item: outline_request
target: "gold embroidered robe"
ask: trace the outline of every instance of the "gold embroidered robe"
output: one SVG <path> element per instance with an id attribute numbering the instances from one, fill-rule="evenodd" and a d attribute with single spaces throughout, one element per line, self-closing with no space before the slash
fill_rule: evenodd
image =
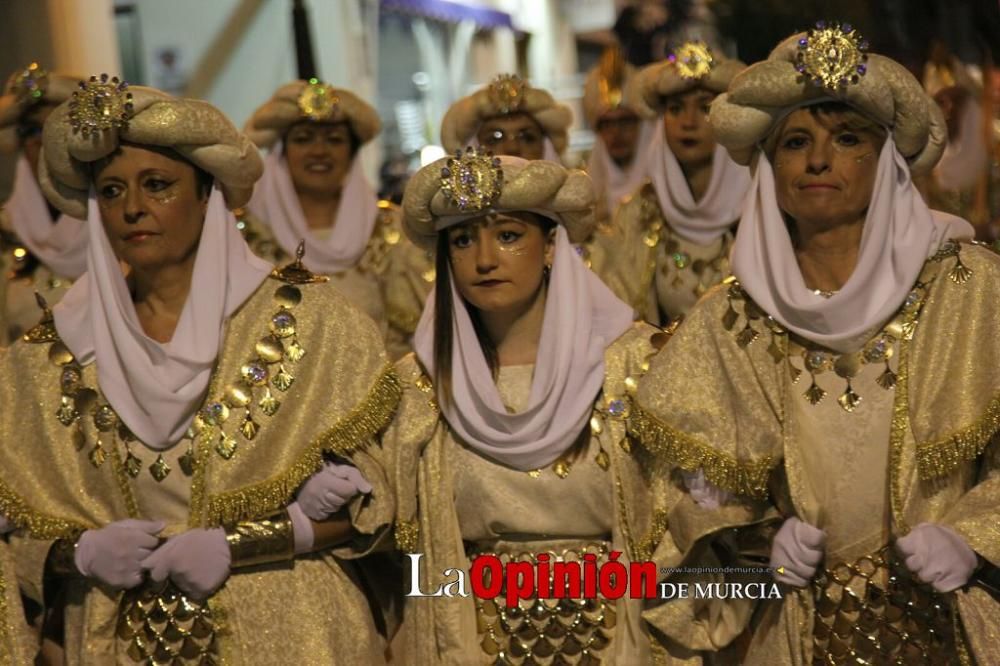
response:
<path id="1" fill-rule="evenodd" d="M 192 429 L 194 439 L 185 438 L 174 447 L 190 447 L 190 495 L 187 528 L 223 526 L 268 516 L 290 503 L 299 485 L 321 466 L 324 455 L 364 459 L 365 451 L 392 416 L 400 397 L 399 385 L 374 324 L 327 283 L 291 285 L 269 277 L 230 320 L 207 397 Z M 131 517 L 156 519 L 140 510 L 149 504 L 136 494 L 138 474 L 147 475 L 158 454 L 133 440 L 126 450 L 123 432 L 105 421 L 110 417 L 99 391 L 94 363 L 73 371 L 72 358 L 50 324 L 42 323 L 0 358 L 2 412 L 0 419 L 0 509 L 19 529 L 10 537 L 18 583 L 26 595 L 42 603 L 46 557 L 54 538 L 74 539 L 81 531 Z M 381 663 L 385 650 L 359 564 L 334 555 L 350 555 L 350 543 L 339 549 L 298 556 L 293 561 L 235 571 L 207 603 L 218 625 L 217 644 L 221 663 L 285 664 L 290 663 L 358 664 Z M 85 579 L 66 579 L 66 653 L 69 664 L 132 663 L 117 633 L 122 596 Z M 375 486 L 381 487 L 370 466 L 360 464 Z M 129 473 L 130 453 L 138 458 L 135 478 Z M 172 469 L 173 476 L 186 473 L 182 462 Z"/>
<path id="2" fill-rule="evenodd" d="M 635 308 L 641 319 L 657 325 L 662 325 L 684 316 L 705 292 L 728 276 L 730 271 L 728 256 L 734 237 L 733 231 L 727 232 L 709 246 L 698 245 L 682 238 L 671 229 L 669 220 L 664 217 L 652 184 L 648 182 L 618 207 L 613 226 L 613 235 L 605 240 L 608 256 L 601 276 L 617 295 Z"/>
<path id="3" fill-rule="evenodd" d="M 428 593 L 452 578 L 442 576 L 447 567 L 470 568 L 461 523 L 472 521 L 489 531 L 518 521 L 516 508 L 491 505 L 492 499 L 501 496 L 517 497 L 523 522 L 538 516 L 538 526 L 560 523 L 559 531 L 534 535 L 495 534 L 497 553 L 514 538 L 528 550 L 547 544 L 594 540 L 591 506 L 598 500 L 591 496 L 578 500 L 563 498 L 561 488 L 574 485 L 574 474 L 586 474 L 600 485 L 587 491 L 610 498 L 600 518 L 609 522 L 611 548 L 622 551 L 621 562 L 648 560 L 662 535 L 664 508 L 678 492 L 663 483 L 652 462 L 627 439 L 624 418 L 628 412 L 630 386 L 641 376 L 663 333 L 640 322 L 606 349 L 606 377 L 602 393 L 596 401 L 588 441 L 565 478 L 559 478 L 555 464 L 533 476 L 501 466 L 464 447 L 437 412 L 433 387 L 415 357 L 409 355 L 396 364 L 404 389 L 399 411 L 383 440 L 382 453 L 397 499 L 395 533 L 401 551 L 422 554 L 420 588 Z M 474 598 L 406 598 L 402 628 L 392 645 L 398 663 L 423 665 L 492 663 L 480 643 Z M 682 649 L 669 656 L 640 623 L 641 601 L 624 598 L 613 602 L 617 620 L 605 663 L 624 665 L 654 663 L 698 663 L 698 657 Z M 477 483 L 489 486 L 478 499 L 462 490 Z M 492 475 L 472 478 L 471 470 L 493 469 Z M 605 451 L 607 470 L 601 469 L 595 457 Z M 470 498 L 462 507 L 455 507 L 459 496 Z M 533 495 L 529 489 L 535 484 L 545 485 Z M 552 500 L 553 494 L 566 502 Z"/>
<path id="4" fill-rule="evenodd" d="M 390 357 L 396 360 L 410 351 L 410 340 L 415 330 L 435 277 L 434 264 L 431 254 L 416 247 L 402 232 L 401 208 L 383 199 L 380 203 L 377 221 L 368 245 L 357 266 L 347 271 L 329 276 L 331 282 L 354 303 L 375 320 L 382 330 Z M 242 214 L 239 221 L 245 239 L 257 255 L 278 264 L 290 260 L 275 240 L 265 221 L 260 220 L 249 214 Z"/>
<path id="5" fill-rule="evenodd" d="M 787 516 L 857 510 L 854 496 L 840 496 L 830 505 L 815 508 L 808 483 L 811 473 L 805 453 L 825 441 L 795 441 L 792 433 L 801 432 L 800 404 L 810 377 L 796 384 L 786 362 L 789 338 L 757 309 L 733 309 L 733 284 L 716 287 L 692 310 L 641 383 L 629 428 L 643 447 L 666 462 L 686 470 L 702 469 L 710 482 L 738 497 L 717 511 L 702 510 L 691 502 L 679 502 L 668 520 L 675 551 L 688 554 L 729 527 L 770 524 L 773 529 Z M 887 459 L 885 483 L 892 540 L 923 521 L 953 528 L 990 566 L 1000 565 L 1000 458 L 994 436 L 1000 426 L 1000 349 L 995 332 L 1000 324 L 995 288 L 1000 276 L 1000 258 L 979 246 L 953 244 L 926 264 L 939 263 L 918 307 L 906 311 L 894 370 L 897 380 L 891 400 L 881 401 L 888 440 L 879 442 Z M 814 590 L 793 590 L 785 599 L 761 601 L 746 664 L 812 664 Z M 700 615 L 688 605 L 667 603 L 646 613 L 647 619 L 667 635 L 690 647 L 708 649 L 726 644 L 746 628 L 750 614 L 738 610 L 726 618 Z M 986 589 L 974 584 L 949 595 L 967 640 L 963 647 L 977 664 L 1000 663 L 996 619 L 1000 606 Z M 826 439 L 850 436 L 842 431 L 826 431 Z M 828 475 L 844 474 L 844 468 L 824 470 Z M 766 563 L 768 545 L 759 551 Z M 848 536 L 828 534 L 828 540 Z"/>

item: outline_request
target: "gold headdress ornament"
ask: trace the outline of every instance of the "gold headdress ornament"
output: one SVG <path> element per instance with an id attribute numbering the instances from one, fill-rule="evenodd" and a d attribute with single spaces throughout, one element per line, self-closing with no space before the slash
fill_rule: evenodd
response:
<path id="1" fill-rule="evenodd" d="M 815 27 L 798 40 L 798 52 L 795 67 L 798 72 L 810 80 L 814 85 L 833 90 L 855 83 L 867 72 L 867 57 L 868 44 L 849 23 L 833 23 L 828 25 L 826 21 L 818 21 Z"/>
<path id="2" fill-rule="evenodd" d="M 684 42 L 667 58 L 673 62 L 680 76 L 685 79 L 700 79 L 710 74 L 715 65 L 715 58 L 710 48 L 703 41 Z"/>
<path id="3" fill-rule="evenodd" d="M 523 102 L 526 82 L 515 74 L 500 74 L 489 84 L 488 93 L 490 99 L 502 114 L 507 114 L 519 110 Z"/>
<path id="4" fill-rule="evenodd" d="M 320 121 L 329 119 L 336 115 L 340 104 L 340 100 L 333 87 L 314 78 L 310 78 L 300 94 L 297 101 L 299 108 L 303 115 L 314 121 Z"/>
<path id="5" fill-rule="evenodd" d="M 110 77 L 105 73 L 99 76 L 91 76 L 89 81 L 79 83 L 80 90 L 74 92 L 69 104 L 69 120 L 74 132 L 80 132 L 85 138 L 92 134 L 103 132 L 113 128 L 121 129 L 126 127 L 134 112 L 132 93 L 127 92 L 128 84 L 117 77 Z"/>
<path id="6" fill-rule="evenodd" d="M 868 44 L 849 24 L 820 22 L 809 32 L 793 35 L 778 44 L 767 59 L 756 63 L 735 76 L 724 93 L 712 102 L 710 121 L 717 142 L 724 146 L 737 163 L 749 165 L 769 135 L 775 130 L 790 111 L 804 105 L 833 101 L 847 104 L 890 131 L 896 147 L 910 165 L 911 174 L 929 171 L 940 157 L 947 140 L 947 130 L 941 110 L 907 69 L 890 58 L 868 51 Z"/>
<path id="7" fill-rule="evenodd" d="M 528 211 L 545 216 L 565 226 L 571 242 L 579 243 L 590 237 L 595 225 L 594 209 L 595 195 L 593 183 L 585 172 L 568 169 L 559 164 L 544 160 L 531 161 L 511 156 L 494 156 L 485 150 L 472 148 L 450 157 L 443 158 L 420 169 L 408 182 L 402 201 L 404 228 L 409 238 L 426 250 L 434 251 L 441 230 L 468 219 L 493 213 Z"/>
<path id="8" fill-rule="evenodd" d="M 20 100 L 26 100 L 30 103 L 40 102 L 49 85 L 49 72 L 42 68 L 37 62 L 33 62 L 15 74 L 10 83 L 8 92 L 13 94 Z"/>
<path id="9" fill-rule="evenodd" d="M 603 106 L 608 109 L 615 109 L 621 107 L 624 101 L 624 90 L 627 72 L 627 64 L 623 54 L 618 47 L 609 47 L 603 53 L 598 66 L 598 81 L 600 98 Z"/>
<path id="10" fill-rule="evenodd" d="M 477 212 L 491 206 L 501 195 L 504 178 L 500 160 L 490 152 L 469 147 L 464 154 L 459 150 L 441 170 L 441 193 L 461 211 Z"/>

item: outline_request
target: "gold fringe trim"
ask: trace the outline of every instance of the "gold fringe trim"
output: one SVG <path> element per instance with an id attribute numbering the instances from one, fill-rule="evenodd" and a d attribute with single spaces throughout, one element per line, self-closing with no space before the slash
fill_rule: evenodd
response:
<path id="1" fill-rule="evenodd" d="M 649 561 L 668 529 L 669 524 L 668 517 L 668 510 L 660 509 L 655 511 L 650 529 L 644 537 L 634 545 L 634 561 Z"/>
<path id="2" fill-rule="evenodd" d="M 755 462 L 740 462 L 711 448 L 692 437 L 669 426 L 645 411 L 638 404 L 633 404 L 632 413 L 629 419 L 629 430 L 646 450 L 669 463 L 687 471 L 703 469 L 707 480 L 718 488 L 733 493 L 763 499 L 768 495 L 767 480 L 774 463 L 769 455 Z"/>
<path id="3" fill-rule="evenodd" d="M 933 442 L 918 445 L 916 455 L 920 480 L 930 480 L 944 476 L 956 470 L 963 463 L 973 461 L 980 456 L 993 437 L 1000 429 L 1000 394 L 992 399 L 985 411 L 977 421 L 955 433 Z"/>
<path id="4" fill-rule="evenodd" d="M 239 490 L 228 492 L 209 498 L 206 505 L 203 522 L 209 526 L 228 525 L 258 517 L 283 508 L 302 482 L 321 467 L 324 453 L 346 456 L 365 447 L 370 439 L 387 425 L 395 413 L 402 394 L 401 384 L 390 363 L 370 390 L 367 398 L 336 425 L 311 443 L 296 462 L 284 472 L 266 481 Z"/>
<path id="5" fill-rule="evenodd" d="M 400 520 L 396 522 L 394 533 L 397 549 L 404 553 L 416 553 L 419 542 L 419 527 L 416 521 L 406 520 Z"/>
<path id="6" fill-rule="evenodd" d="M 26 502 L 9 488 L 4 482 L 0 480 L 0 513 L 20 529 L 26 530 L 31 538 L 44 539 L 74 538 L 87 529 L 85 525 L 66 519 L 42 513 L 32 510 Z"/>

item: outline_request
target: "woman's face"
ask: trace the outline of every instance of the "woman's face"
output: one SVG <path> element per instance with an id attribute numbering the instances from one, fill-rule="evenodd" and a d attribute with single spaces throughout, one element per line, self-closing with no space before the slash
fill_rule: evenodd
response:
<path id="1" fill-rule="evenodd" d="M 640 118 L 629 109 L 619 108 L 607 112 L 601 116 L 597 123 L 596 131 L 600 139 L 604 144 L 610 158 L 622 167 L 632 162 L 635 155 L 640 133 Z"/>
<path id="2" fill-rule="evenodd" d="M 330 196 L 340 192 L 353 159 L 350 131 L 346 123 L 315 122 L 306 120 L 292 125 L 285 137 L 284 146 L 289 172 L 296 191 L 314 196 Z"/>
<path id="3" fill-rule="evenodd" d="M 843 113 L 815 113 L 805 108 L 792 112 L 779 132 L 773 159 L 777 200 L 780 209 L 800 225 L 807 224 L 816 228 L 828 228 L 860 219 L 866 212 L 872 196 L 882 140 L 873 130 L 850 130 Z"/>
<path id="4" fill-rule="evenodd" d="M 506 155 L 519 157 L 529 160 L 544 159 L 544 145 L 545 135 L 540 125 L 530 115 L 518 112 L 486 120 L 481 125 L 476 135 L 479 145 L 491 151 L 496 155 Z"/>
<path id="5" fill-rule="evenodd" d="M 530 306 L 543 282 L 543 267 L 551 264 L 554 251 L 554 229 L 547 234 L 534 216 L 513 213 L 484 216 L 447 229 L 451 269 L 458 291 L 469 304 L 485 313 L 510 313 L 515 316 Z"/>
<path id="6" fill-rule="evenodd" d="M 669 147 L 681 166 L 693 168 L 711 164 L 715 148 L 715 139 L 708 120 L 708 113 L 715 94 L 696 88 L 687 92 L 672 96 L 667 100 L 663 118 L 665 136 Z"/>
<path id="7" fill-rule="evenodd" d="M 151 270 L 182 263 L 190 258 L 197 251 L 207 207 L 208 195 L 199 185 L 194 167 L 184 161 L 136 146 L 123 145 L 120 150 L 96 175 L 94 183 L 103 225 L 116 256 L 137 270 Z"/>

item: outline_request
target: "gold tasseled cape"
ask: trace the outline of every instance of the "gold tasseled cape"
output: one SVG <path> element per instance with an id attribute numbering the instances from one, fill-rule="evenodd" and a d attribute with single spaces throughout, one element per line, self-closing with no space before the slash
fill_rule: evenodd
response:
<path id="1" fill-rule="evenodd" d="M 291 285 L 270 277 L 230 319 L 205 404 L 216 402 L 241 376 L 241 366 L 257 358 L 255 344 L 272 333 L 273 317 L 280 312 L 294 315 L 294 337 L 284 338 L 285 357 L 268 365 L 272 394 L 282 403 L 270 417 L 257 404 L 265 387 L 256 388 L 250 410 L 260 430 L 249 440 L 241 430 L 247 410 L 236 407 L 219 427 L 238 444 L 229 460 L 218 453 L 219 431 L 206 428 L 195 440 L 188 527 L 212 527 L 267 516 L 290 503 L 299 485 L 321 466 L 324 455 L 361 458 L 396 410 L 401 390 L 375 325 L 327 283 Z M 27 596 L 43 601 L 43 566 L 53 538 L 73 538 L 83 530 L 138 516 L 132 480 L 123 468 L 123 443 L 106 432 L 102 437 L 108 460 L 98 467 L 89 458 L 99 435 L 88 414 L 80 418 L 84 440 L 74 442 L 77 423 L 66 426 L 58 419 L 61 369 L 49 359 L 58 359 L 62 350 L 51 324 L 42 324 L 28 335 L 37 342 L 20 341 L 0 357 L 0 405 L 0 511 L 19 527 L 11 541 L 18 583 Z M 209 601 L 213 613 L 224 619 L 219 647 L 224 663 L 311 663 L 340 664 L 379 663 L 385 647 L 361 584 L 359 567 L 325 552 L 298 557 L 291 563 L 235 572 Z M 112 663 L 123 658 L 114 634 L 120 594 L 113 594 L 84 580 L 67 581 L 66 650 L 69 663 Z M 156 455 L 135 441 L 130 449 L 141 458 L 143 475 Z M 96 388 L 96 367 L 84 366 L 81 385 Z M 280 371 L 294 379 L 284 392 L 276 386 Z M 294 339 L 306 354 L 294 362 L 289 351 Z"/>
<path id="2" fill-rule="evenodd" d="M 410 351 L 410 341 L 435 278 L 434 262 L 432 256 L 412 243 L 404 234 L 402 228 L 401 208 L 390 202 L 381 200 L 374 230 L 365 251 L 356 268 L 331 276 L 331 282 L 380 325 L 391 358 L 398 359 Z M 276 242 L 265 222 L 245 213 L 241 217 L 242 231 L 247 242 L 259 256 L 279 264 L 290 259 Z"/>
<path id="3" fill-rule="evenodd" d="M 383 440 L 382 453 L 397 500 L 395 530 L 397 544 L 402 552 L 423 554 L 421 590 L 432 590 L 442 583 L 441 573 L 450 566 L 468 567 L 450 483 L 445 482 L 451 470 L 447 456 L 454 436 L 437 410 L 433 385 L 412 354 L 396 364 L 404 389 L 399 411 Z M 623 415 L 613 416 L 605 408 L 618 398 L 628 404 L 632 386 L 645 371 L 649 359 L 666 334 L 640 322 L 606 349 L 605 384 L 595 406 L 591 437 L 598 437 L 610 458 L 608 481 L 613 484 L 614 505 L 607 508 L 614 515 L 612 539 L 615 548 L 623 551 L 622 561 L 650 560 L 665 530 L 666 507 L 679 496 L 679 491 L 656 472 L 654 462 L 628 441 Z M 393 644 L 394 654 L 405 664 L 486 664 L 486 657 L 476 640 L 476 613 L 473 598 L 407 598 L 402 629 Z M 617 655 L 624 651 L 633 658 L 619 657 L 614 663 L 699 663 L 699 657 L 682 649 L 671 655 L 646 632 L 639 621 L 640 604 L 635 600 L 618 601 L 618 630 L 612 645 Z M 560 483 L 551 472 L 543 472 L 537 483 Z"/>
<path id="4" fill-rule="evenodd" d="M 1000 258 L 980 246 L 962 245 L 960 251 L 939 259 L 941 266 L 929 288 L 911 339 L 901 340 L 891 426 L 889 477 L 893 535 L 900 536 L 920 522 L 945 524 L 959 533 L 977 553 L 994 566 L 1000 564 L 1000 476 L 991 441 L 1000 426 L 1000 341 L 1000 309 L 996 292 L 1000 279 Z M 739 500 L 714 513 L 681 503 L 687 515 L 671 515 L 671 535 L 679 552 L 690 552 L 700 538 L 732 525 L 745 525 L 794 512 L 795 492 L 788 498 L 788 479 L 797 476 L 783 438 L 790 427 L 785 399 L 791 379 L 786 362 L 777 362 L 769 351 L 772 335 L 760 318 L 749 323 L 742 313 L 728 331 L 722 322 L 729 308 L 729 284 L 712 290 L 690 313 L 641 382 L 629 426 L 632 433 L 653 456 L 685 470 L 702 469 L 711 483 L 739 496 Z M 790 664 L 810 663 L 812 611 L 811 591 L 790 594 L 769 617 L 771 641 L 747 663 Z M 995 598 L 976 586 L 954 593 L 971 656 L 980 664 L 1000 663 L 1000 629 L 995 620 L 1000 609 Z M 704 634 L 693 634 L 690 618 L 667 604 L 646 616 L 661 631 L 683 642 L 700 646 L 710 642 Z M 786 350 L 787 337 L 777 334 L 772 341 Z M 738 335 L 749 325 L 758 335 Z"/>

